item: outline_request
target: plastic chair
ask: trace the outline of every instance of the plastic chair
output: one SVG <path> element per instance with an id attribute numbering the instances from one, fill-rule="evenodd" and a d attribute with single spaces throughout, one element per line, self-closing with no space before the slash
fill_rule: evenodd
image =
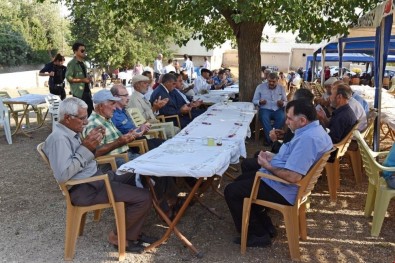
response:
<path id="1" fill-rule="evenodd" d="M 0 102 L 0 125 L 2 125 L 3 126 L 6 137 L 8 144 L 12 144 L 12 139 L 10 122 L 8 109 L 5 107 L 1 99 Z"/>
<path id="2" fill-rule="evenodd" d="M 55 95 L 49 95 L 45 98 L 48 109 L 48 111 L 51 115 L 52 119 L 52 130 L 54 130 L 55 125 L 59 120 L 59 107 L 61 100 L 59 96 Z"/>
<path id="3" fill-rule="evenodd" d="M 366 200 L 364 213 L 366 217 L 372 216 L 371 215 L 374 210 L 371 234 L 373 236 L 379 236 L 381 229 L 390 200 L 395 197 L 395 190 L 388 187 L 383 177 L 379 176 L 381 171 L 386 171 L 395 172 L 395 167 L 387 167 L 383 166 L 376 161 L 377 157 L 381 156 L 385 157 L 389 152 L 375 152 L 371 150 L 361 135 L 358 131 L 354 131 L 354 135 L 357 140 L 362 157 L 363 164 L 369 181 L 368 191 Z"/>
<path id="4" fill-rule="evenodd" d="M 20 106 L 22 105 L 9 105 L 9 107 L 11 110 L 11 114 L 16 124 L 18 123 L 18 115 L 24 113 L 24 111 L 23 107 Z M 6 99 L 10 99 L 11 98 L 7 91 L 0 91 L 0 100 Z M 29 116 L 27 115 L 25 119 L 26 125 L 27 126 L 29 126 L 30 125 L 29 120 Z"/>
<path id="5" fill-rule="evenodd" d="M 266 178 L 288 184 L 290 183 L 278 177 L 260 172 L 257 172 L 255 178 L 250 198 L 244 198 L 242 223 L 241 242 L 241 253 L 245 255 L 247 242 L 247 236 L 249 221 L 251 206 L 253 204 L 259 205 L 280 211 L 283 214 L 288 242 L 291 258 L 294 260 L 300 260 L 299 237 L 303 240 L 307 240 L 306 208 L 306 202 L 323 170 L 331 152 L 334 151 L 334 148 L 327 152 L 312 166 L 307 174 L 303 177 L 301 181 L 297 183 L 299 189 L 295 204 L 292 206 L 278 204 L 263 200 L 257 199 L 258 192 L 260 183 L 262 178 Z"/>
<path id="6" fill-rule="evenodd" d="M 175 132 L 174 125 L 172 122 L 163 122 L 159 123 L 152 123 L 151 126 L 151 130 L 157 131 L 159 135 L 159 137 L 166 140 L 168 137 L 171 138 L 175 136 Z M 129 108 L 127 110 L 132 118 L 135 124 L 139 126 L 144 123 L 146 122 L 146 120 L 138 109 L 139 108 Z"/>
<path id="7" fill-rule="evenodd" d="M 349 157 L 351 161 L 354 176 L 357 184 L 360 184 L 362 180 L 362 161 L 360 152 L 358 147 L 355 149 L 348 149 L 346 153 Z M 365 141 L 373 142 L 373 133 L 374 123 L 377 116 L 377 112 L 376 109 L 371 109 L 369 113 L 368 119 L 367 122 L 367 127 L 363 130 L 361 134 Z"/>
<path id="8" fill-rule="evenodd" d="M 353 133 L 357 128 L 359 123 L 357 122 L 353 127 L 349 133 L 338 143 L 334 144 L 334 147 L 338 149 L 336 153 L 336 156 L 333 162 L 334 163 L 328 162 L 327 162 L 325 167 L 327 179 L 328 181 L 328 185 L 330 196 L 331 201 L 336 201 L 337 197 L 337 189 L 339 188 L 340 184 L 340 167 L 339 160 L 340 162 L 340 157 L 343 157 L 347 151 L 348 147 L 351 142 L 352 137 Z"/>
<path id="9" fill-rule="evenodd" d="M 119 261 L 125 260 L 126 233 L 125 224 L 125 209 L 124 202 L 115 202 L 109 179 L 107 174 L 104 175 L 94 176 L 86 179 L 72 180 L 59 184 L 60 187 L 66 199 L 67 208 L 66 217 L 66 221 L 64 258 L 66 261 L 70 261 L 74 259 L 76 241 L 78 236 L 83 234 L 84 227 L 86 219 L 86 213 L 90 211 L 95 211 L 95 221 L 99 220 L 101 209 L 112 207 L 114 212 L 117 230 L 118 239 Z M 107 191 L 109 203 L 103 204 L 98 204 L 90 206 L 74 206 L 71 202 L 70 196 L 68 190 L 69 187 L 84 183 L 98 181 L 103 180 Z M 46 164 L 50 165 L 47 157 L 43 151 L 44 142 L 37 145 L 37 150 Z"/>

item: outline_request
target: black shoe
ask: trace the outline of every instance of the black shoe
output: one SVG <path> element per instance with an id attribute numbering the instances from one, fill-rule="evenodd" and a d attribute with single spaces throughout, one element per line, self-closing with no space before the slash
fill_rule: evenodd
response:
<path id="1" fill-rule="evenodd" d="M 145 247 L 140 244 L 142 243 L 135 241 L 128 241 L 128 243 L 125 249 L 126 251 L 131 253 L 140 254 L 144 253 L 144 249 Z M 114 249 L 115 247 L 118 251 L 118 245 L 114 245 Z"/>
<path id="2" fill-rule="evenodd" d="M 142 233 L 137 240 L 138 242 L 143 243 L 151 244 L 156 242 L 157 240 L 158 242 L 158 238 L 145 235 L 146 234 Z"/>
<path id="3" fill-rule="evenodd" d="M 271 245 L 271 240 L 269 235 L 265 235 L 260 237 L 253 234 L 250 234 L 247 240 L 247 247 L 266 247 Z M 241 239 L 239 236 L 232 241 L 236 244 L 241 244 Z"/>

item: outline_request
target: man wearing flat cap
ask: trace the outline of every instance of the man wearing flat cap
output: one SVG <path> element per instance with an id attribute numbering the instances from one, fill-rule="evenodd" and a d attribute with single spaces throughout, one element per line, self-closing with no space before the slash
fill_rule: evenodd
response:
<path id="1" fill-rule="evenodd" d="M 99 126 L 105 127 L 105 133 L 100 145 L 96 150 L 95 155 L 97 157 L 105 155 L 124 153 L 128 153 L 128 154 L 130 160 L 135 158 L 139 155 L 129 149 L 128 143 L 132 142 L 136 138 L 141 137 L 144 131 L 138 131 L 132 130 L 124 135 L 116 128 L 111 119 L 116 106 L 116 102 L 121 100 L 120 98 L 114 97 L 109 90 L 101 90 L 93 95 L 94 108 L 95 110 L 88 119 L 88 123 L 83 132 L 84 138 L 92 130 Z M 121 165 L 125 162 L 122 158 L 116 158 L 117 165 Z"/>

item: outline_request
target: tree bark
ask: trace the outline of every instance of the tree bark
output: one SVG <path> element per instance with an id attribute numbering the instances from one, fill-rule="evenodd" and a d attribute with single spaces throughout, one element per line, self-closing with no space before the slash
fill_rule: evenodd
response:
<path id="1" fill-rule="evenodd" d="M 239 70 L 239 83 L 240 93 L 239 97 L 240 101 L 252 101 L 253 95 L 256 88 L 259 83 L 261 83 L 261 52 L 260 48 L 262 33 L 265 23 L 247 22 L 242 22 L 237 25 L 237 30 L 233 30 L 236 36 L 238 48 Z"/>

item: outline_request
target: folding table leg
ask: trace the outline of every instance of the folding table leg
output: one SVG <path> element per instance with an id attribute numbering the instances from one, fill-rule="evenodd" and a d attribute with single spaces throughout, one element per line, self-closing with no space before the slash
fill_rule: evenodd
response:
<path id="1" fill-rule="evenodd" d="M 159 203 L 154 190 L 154 186 L 152 184 L 149 176 L 146 176 L 146 180 L 149 186 L 153 201 L 153 204 L 155 209 L 163 220 L 169 225 L 169 227 L 163 236 L 157 241 L 153 243 L 149 246 L 144 249 L 147 251 L 157 247 L 166 241 L 170 236 L 172 232 L 183 242 L 185 246 L 186 246 L 199 258 L 203 258 L 203 253 L 198 251 L 193 245 L 176 227 L 177 224 L 183 215 L 192 199 L 193 199 L 203 180 L 203 178 L 199 178 L 191 190 L 186 199 L 184 203 L 181 207 L 173 221 L 170 220 L 167 216 L 162 210 L 159 205 Z"/>

